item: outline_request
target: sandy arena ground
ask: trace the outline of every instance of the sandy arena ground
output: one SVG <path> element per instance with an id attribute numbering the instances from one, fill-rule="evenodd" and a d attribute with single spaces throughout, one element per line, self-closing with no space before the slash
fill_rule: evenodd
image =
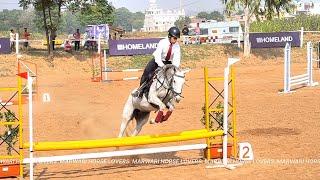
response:
<path id="1" fill-rule="evenodd" d="M 316 179 L 320 177 L 320 140 L 319 136 L 320 124 L 319 120 L 320 114 L 320 86 L 314 88 L 304 87 L 291 94 L 282 95 L 278 94 L 278 90 L 283 88 L 283 66 L 282 61 L 277 63 L 250 65 L 239 63 L 236 67 L 236 92 L 238 135 L 240 142 L 250 142 L 253 146 L 255 161 L 244 165 L 234 170 L 220 169 L 206 169 L 200 151 L 191 151 L 109 159 L 105 159 L 103 163 L 94 162 L 59 164 L 42 164 L 35 167 L 35 175 L 40 179 Z M 87 67 L 87 63 L 64 60 L 53 68 L 49 68 L 44 64 L 40 65 L 39 80 L 39 92 L 40 98 L 34 102 L 34 133 L 36 141 L 56 141 L 112 138 L 118 135 L 122 109 L 130 91 L 138 85 L 138 81 L 123 81 L 108 83 L 96 83 L 90 82 L 90 73 L 83 73 L 80 68 Z M 203 70 L 200 65 L 187 74 L 187 85 L 184 89 L 184 98 L 177 106 L 176 110 L 167 122 L 154 125 L 146 124 L 140 134 L 158 134 L 203 128 L 200 122 L 202 115 L 201 108 L 204 103 L 204 93 Z M 138 158 L 147 160 L 156 159 L 164 159 L 195 160 L 201 163 L 185 164 L 141 164 L 129 163 Z M 107 149 L 51 152 L 41 152 L 35 154 L 41 156 L 73 154 L 87 152 L 96 152 L 113 149 Z M 305 71 L 305 63 L 294 63 L 292 72 L 299 73 Z M 11 85 L 14 81 L 13 77 L 1 77 L 1 87 Z M 210 67 L 211 76 L 221 76 L 223 67 Z M 51 103 L 43 103 L 40 96 L 44 93 L 51 93 Z M 25 118 L 24 131 L 24 139 L 27 140 L 28 131 L 27 118 Z M 170 145 L 198 143 L 205 142 L 202 140 L 179 143 L 170 143 Z M 320 81 L 320 70 L 314 70 L 314 79 Z M 281 161 L 290 159 L 301 161 L 288 163 Z M 152 117 L 156 116 L 152 112 Z"/>

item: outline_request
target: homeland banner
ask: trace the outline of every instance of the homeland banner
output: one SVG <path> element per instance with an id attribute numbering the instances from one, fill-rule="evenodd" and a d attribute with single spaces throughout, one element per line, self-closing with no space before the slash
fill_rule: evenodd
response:
<path id="1" fill-rule="evenodd" d="M 11 53 L 10 44 L 10 39 L 8 38 L 0 38 L 0 54 L 7 54 Z"/>
<path id="2" fill-rule="evenodd" d="M 153 38 L 149 39 L 134 39 L 114 40 L 109 40 L 109 51 L 111 56 L 126 55 L 139 55 L 152 54 L 155 50 L 156 49 L 158 44 L 161 39 L 162 38 Z"/>
<path id="3" fill-rule="evenodd" d="M 278 32 L 274 33 L 250 33 L 249 36 L 250 41 L 251 45 L 251 48 L 281 48 L 285 47 L 286 43 L 291 43 L 291 46 L 294 47 L 300 47 L 300 32 Z"/>

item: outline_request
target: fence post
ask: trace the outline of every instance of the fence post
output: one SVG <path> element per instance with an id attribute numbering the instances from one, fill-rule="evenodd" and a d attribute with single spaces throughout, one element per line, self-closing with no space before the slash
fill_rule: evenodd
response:
<path id="1" fill-rule="evenodd" d="M 317 60 L 317 68 L 320 68 L 320 40 L 318 43 L 317 59 L 316 62 Z"/>
<path id="2" fill-rule="evenodd" d="M 312 59 L 313 59 L 312 55 L 313 49 L 312 44 L 309 40 L 309 42 L 307 42 L 307 62 L 308 60 L 307 64 L 308 78 L 309 76 L 308 82 L 308 86 L 312 86 L 313 82 L 311 81 L 313 80 L 312 77 L 313 79 L 312 74 L 313 76 L 312 70 L 313 66 L 312 68 Z"/>
<path id="3" fill-rule="evenodd" d="M 285 47 L 284 54 L 284 93 L 286 93 L 290 92 L 290 62 L 291 60 L 290 61 L 291 56 L 290 58 L 291 52 L 291 45 L 288 43 L 287 42 Z"/>
<path id="4" fill-rule="evenodd" d="M 19 55 L 19 34 L 17 33 L 15 34 L 16 38 L 15 42 L 16 44 L 15 43 L 16 48 L 16 55 Z"/>
<path id="5" fill-rule="evenodd" d="M 302 27 L 301 28 L 301 29 L 300 33 L 301 31 L 300 42 L 300 48 L 304 47 L 303 46 L 304 34 L 303 36 L 304 32 L 304 28 Z"/>
<path id="6" fill-rule="evenodd" d="M 238 35 L 238 48 L 242 47 L 241 46 L 241 42 L 240 44 L 241 38 L 241 33 L 240 29 L 241 31 L 241 26 L 239 26 Z"/>

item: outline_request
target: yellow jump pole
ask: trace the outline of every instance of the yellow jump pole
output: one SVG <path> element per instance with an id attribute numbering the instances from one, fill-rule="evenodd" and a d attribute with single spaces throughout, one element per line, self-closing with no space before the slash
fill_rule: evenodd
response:
<path id="1" fill-rule="evenodd" d="M 237 154 L 237 141 L 236 130 L 237 132 L 236 125 L 236 104 L 235 87 L 235 70 L 233 66 L 231 66 L 231 80 L 232 80 L 231 84 L 231 88 L 232 106 L 233 106 L 232 109 L 232 127 L 233 143 L 233 157 L 236 158 Z"/>
<path id="2" fill-rule="evenodd" d="M 142 138 L 138 136 L 134 137 L 112 138 L 113 139 L 96 140 L 74 141 L 52 142 L 42 142 L 34 143 L 34 150 L 39 151 L 62 150 L 88 149 L 99 148 L 117 147 L 142 145 L 153 144 L 167 143 L 172 142 L 185 141 L 197 139 L 201 139 L 218 136 L 222 136 L 224 131 L 218 130 L 220 131 L 200 132 L 197 130 L 195 131 L 188 131 L 180 133 L 173 135 L 172 134 L 156 135 L 145 136 Z M 23 148 L 29 148 L 31 144 L 25 143 Z"/>
<path id="3" fill-rule="evenodd" d="M 209 109 L 209 91 L 208 82 L 209 84 L 208 79 L 208 69 L 206 66 L 204 69 L 204 78 L 205 86 L 204 84 L 205 90 L 205 127 L 208 132 L 210 131 L 210 126 Z M 208 160 L 211 159 L 211 155 L 210 148 L 211 145 L 210 140 L 209 138 L 206 138 L 207 150 L 207 156 L 206 156 Z"/>
<path id="4" fill-rule="evenodd" d="M 19 154 L 20 164 L 20 177 L 23 178 L 23 165 L 22 163 L 24 158 L 23 149 L 23 119 L 22 102 L 22 78 L 19 76 L 17 76 L 18 88 L 18 109 L 19 127 L 19 150 L 20 156 Z M 19 60 L 17 61 L 18 65 L 18 74 L 20 74 L 20 64 Z"/>

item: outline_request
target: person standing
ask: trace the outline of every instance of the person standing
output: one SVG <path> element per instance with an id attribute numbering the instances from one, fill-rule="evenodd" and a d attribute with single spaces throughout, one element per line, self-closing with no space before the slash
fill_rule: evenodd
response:
<path id="1" fill-rule="evenodd" d="M 196 44 L 200 44 L 200 35 L 201 31 L 200 30 L 199 23 L 197 23 L 197 27 L 195 28 L 196 38 Z"/>
<path id="2" fill-rule="evenodd" d="M 184 37 L 184 44 L 189 44 L 189 36 L 188 38 L 189 34 L 189 29 L 186 24 L 185 26 L 184 24 L 184 28 L 182 29 L 182 33 Z"/>
<path id="3" fill-rule="evenodd" d="M 73 36 L 75 39 L 75 51 L 80 51 L 80 37 L 81 35 L 78 28 L 75 33 L 74 32 Z"/>
<path id="4" fill-rule="evenodd" d="M 24 40 L 24 46 L 25 50 L 27 50 L 29 46 L 29 41 L 28 43 L 30 34 L 27 29 L 28 28 L 24 28 L 23 38 Z"/>
<path id="5" fill-rule="evenodd" d="M 52 29 L 50 36 L 52 48 L 52 50 L 55 50 L 55 40 L 57 36 L 56 33 L 56 29 L 54 29 L 56 28 Z"/>
<path id="6" fill-rule="evenodd" d="M 15 44 L 16 36 L 15 38 L 16 35 L 13 29 L 11 29 L 10 32 L 10 47 L 12 52 L 15 52 Z"/>

